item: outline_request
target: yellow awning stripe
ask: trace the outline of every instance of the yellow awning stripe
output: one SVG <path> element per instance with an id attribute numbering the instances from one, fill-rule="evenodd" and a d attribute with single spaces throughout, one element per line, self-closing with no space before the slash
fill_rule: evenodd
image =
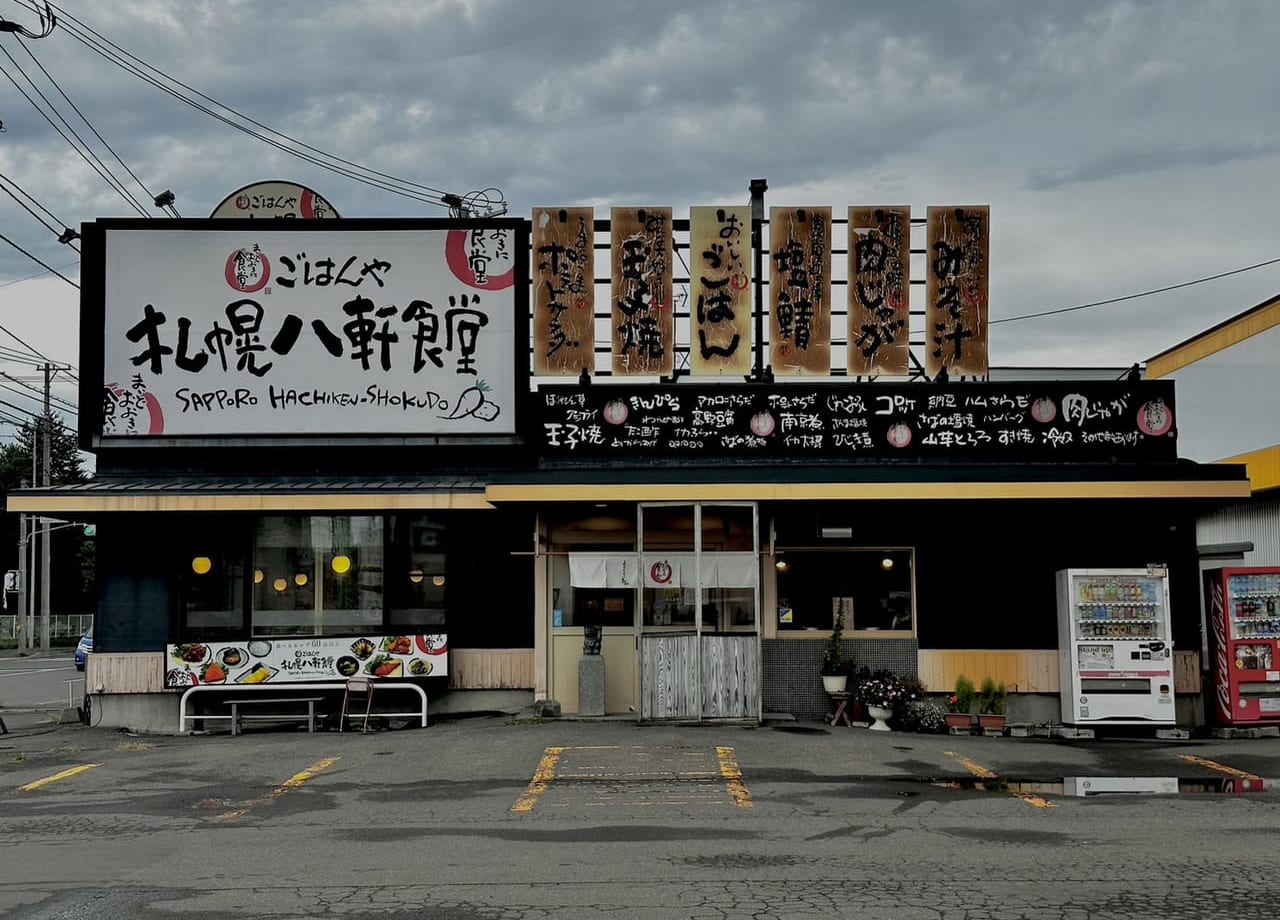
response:
<path id="1" fill-rule="evenodd" d="M 163 512 L 389 511 L 414 510 L 491 510 L 499 503 L 633 501 L 775 501 L 944 500 L 1018 499 L 1237 499 L 1251 496 L 1249 480 L 1171 481 L 950 482 L 710 483 L 585 484 L 581 483 L 494 484 L 479 492 L 384 493 L 302 492 L 297 493 L 143 494 L 73 493 L 58 495 L 10 494 L 7 503 L 8 512 L 56 515 Z"/>
<path id="2" fill-rule="evenodd" d="M 1084 498 L 1133 499 L 1185 498 L 1216 499 L 1246 498 L 1251 494 L 1248 480 L 1221 481 L 1131 481 L 1006 482 L 786 483 L 612 484 L 555 483 L 490 485 L 484 494 L 490 503 L 523 502 L 675 501 L 787 501 L 999 499 L 1079 499 Z"/>
<path id="3" fill-rule="evenodd" d="M 9 494 L 7 502 L 8 512 L 59 515 L 117 512 L 208 512 L 345 511 L 462 510 L 493 509 L 484 494 L 479 492 L 381 493 L 307 492 L 279 494 L 257 493 L 179 494 L 150 493 L 144 494 L 71 493 L 62 495 L 41 495 Z"/>

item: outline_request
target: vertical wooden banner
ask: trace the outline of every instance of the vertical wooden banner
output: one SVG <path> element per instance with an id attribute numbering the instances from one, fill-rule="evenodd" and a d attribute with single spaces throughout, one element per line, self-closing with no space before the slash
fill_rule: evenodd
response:
<path id="1" fill-rule="evenodd" d="M 672 269 L 672 208 L 613 208 L 611 212 L 612 296 L 612 354 L 614 375 L 671 375 L 674 368 L 674 323 Z"/>
<path id="2" fill-rule="evenodd" d="M 907 376 L 909 372 L 910 206 L 852 207 L 848 208 L 848 345 L 847 372 L 851 377 L 884 375 Z"/>
<path id="3" fill-rule="evenodd" d="M 945 367 L 949 376 L 987 377 L 988 370 L 989 206 L 964 206 L 960 207 L 930 207 L 927 211 L 927 238 L 926 373 L 932 378 Z"/>
<path id="4" fill-rule="evenodd" d="M 583 369 L 594 374 L 594 216 L 592 207 L 582 208 L 534 208 L 532 233 L 534 301 L 533 342 L 535 375 L 578 377 Z"/>
<path id="5" fill-rule="evenodd" d="M 770 208 L 770 351 L 774 376 L 830 375 L 830 332 L 831 318 L 830 295 L 830 241 L 831 209 L 827 207 L 812 208 Z"/>
<path id="6" fill-rule="evenodd" d="M 752 369 L 751 238 L 750 207 L 690 207 L 690 233 L 689 240 L 690 290 L 692 305 L 690 353 L 691 374 L 695 376 L 747 375 Z"/>

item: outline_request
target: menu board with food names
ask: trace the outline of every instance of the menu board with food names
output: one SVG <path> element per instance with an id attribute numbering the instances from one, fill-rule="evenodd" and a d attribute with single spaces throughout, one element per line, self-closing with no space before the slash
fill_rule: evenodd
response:
<path id="1" fill-rule="evenodd" d="M 546 455 L 563 457 L 679 455 L 867 460 L 929 459 L 998 462 L 1175 462 L 1177 455 L 1172 381 L 1086 381 L 825 384 L 747 385 L 646 385 L 544 386 L 538 390 L 539 444 Z"/>
<path id="2" fill-rule="evenodd" d="M 358 676 L 392 679 L 448 676 L 447 636 L 442 634 L 350 637 L 258 638 L 230 642 L 186 643 L 166 645 L 164 689 L 181 689 L 201 685 L 250 685 L 342 680 Z"/>

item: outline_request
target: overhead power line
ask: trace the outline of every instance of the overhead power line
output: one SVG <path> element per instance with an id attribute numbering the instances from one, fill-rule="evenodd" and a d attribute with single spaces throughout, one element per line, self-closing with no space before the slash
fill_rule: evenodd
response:
<path id="1" fill-rule="evenodd" d="M 0 240 L 8 244 L 27 257 L 38 264 L 47 271 L 57 276 L 79 290 L 80 285 L 63 275 L 57 270 L 29 252 L 0 232 Z"/>
<path id="2" fill-rule="evenodd" d="M 1074 306 L 998 319 L 989 320 L 989 325 L 1043 317 L 1067 313 L 1140 298 L 1200 284 L 1264 267 L 1280 263 L 1280 257 L 1193 280 L 1114 298 L 1082 304 Z"/>
<path id="3" fill-rule="evenodd" d="M 157 202 L 161 201 L 145 184 L 124 161 L 110 144 L 93 125 L 78 106 L 70 98 L 55 79 L 35 56 L 27 43 L 19 43 L 31 60 L 80 118 L 97 139 L 143 191 L 147 198 Z M 169 201 L 162 206 L 175 217 L 180 216 Z"/>
<path id="4" fill-rule="evenodd" d="M 448 207 L 456 213 L 463 209 L 484 210 L 487 217 L 506 212 L 506 204 L 499 189 L 489 188 L 459 196 L 434 187 L 369 168 L 306 143 L 268 126 L 201 92 L 130 53 L 57 5 L 50 4 L 60 15 L 59 24 L 64 31 L 109 62 L 149 83 L 162 91 L 235 129 L 290 155 L 347 178 L 418 201 Z M 33 0 L 17 0 L 30 8 L 37 8 Z M 202 100 L 222 111 L 217 111 L 197 100 Z"/>
<path id="5" fill-rule="evenodd" d="M 73 242 L 80 235 L 61 221 L 13 180 L 0 173 L 0 188 L 33 217 L 57 237 L 58 241 L 65 244 L 78 253 L 79 249 Z M 32 204 L 51 219 L 52 223 L 33 210 Z"/>
<path id="6" fill-rule="evenodd" d="M 102 162 L 57 110 L 16 60 L 4 47 L 0 45 L 0 52 L 29 84 L 68 130 L 64 131 L 7 70 L 0 66 L 0 70 L 36 110 L 75 151 L 111 188 L 117 192 L 143 217 L 151 217 Z"/>
<path id="7" fill-rule="evenodd" d="M 32 280 L 42 278 L 50 272 L 46 269 L 23 277 L 4 282 L 0 282 L 0 288 L 8 287 Z M 72 262 L 57 267 L 60 269 L 67 269 L 72 268 L 80 263 Z"/>
<path id="8" fill-rule="evenodd" d="M 4 378 L 34 394 L 34 398 L 43 399 L 44 394 L 42 389 L 25 382 L 4 372 L 0 372 L 0 377 Z M 78 414 L 78 407 L 66 399 L 51 393 L 50 398 L 51 402 L 60 404 L 70 412 Z M 0 387 L 26 396 L 14 387 L 0 383 Z"/>

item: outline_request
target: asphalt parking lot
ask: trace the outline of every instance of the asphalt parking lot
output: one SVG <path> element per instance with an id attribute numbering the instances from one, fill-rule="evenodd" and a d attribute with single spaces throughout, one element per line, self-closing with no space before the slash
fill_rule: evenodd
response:
<path id="1" fill-rule="evenodd" d="M 816 724 L 670 726 L 486 716 L 365 734 L 256 727 L 242 735 L 144 736 L 77 725 L 44 725 L 0 737 L 0 834 L 12 843 L 0 873 L 0 914 L 25 917 L 224 917 L 364 916 L 419 917 L 928 916 L 930 901 L 977 912 L 991 897 L 939 879 L 943 864 L 968 877 L 995 867 L 1021 902 L 1041 890 L 1043 916 L 1071 917 L 1066 905 L 1094 901 L 1091 916 L 1142 916 L 1128 900 L 1141 877 L 1144 907 L 1179 917 L 1156 883 L 1185 899 L 1217 890 L 1218 871 L 1248 872 L 1259 890 L 1270 891 L 1276 827 L 1280 822 L 1280 739 L 1163 742 L 1137 739 L 1086 742 L 882 733 Z M 881 863 L 913 884 L 887 900 L 866 896 L 866 873 Z M 1232 901 L 1232 917 L 1270 916 Z M 1166 793 L 1137 792 L 1135 777 Z M 919 911 L 903 907 L 919 895 Z"/>

